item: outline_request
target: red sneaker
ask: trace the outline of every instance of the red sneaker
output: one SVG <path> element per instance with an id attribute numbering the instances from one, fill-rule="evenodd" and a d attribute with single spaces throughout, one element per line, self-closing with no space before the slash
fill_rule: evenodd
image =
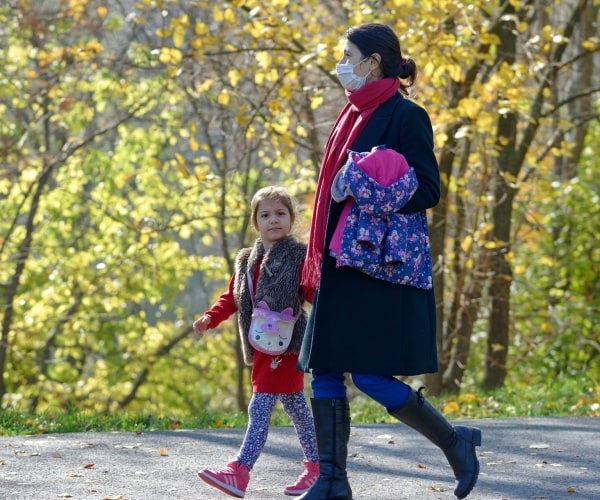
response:
<path id="1" fill-rule="evenodd" d="M 319 462 L 310 462 L 305 460 L 303 462 L 306 470 L 300 475 L 297 481 L 294 485 L 289 485 L 285 487 L 284 494 L 290 496 L 298 496 L 309 490 L 317 480 L 319 476 Z"/>
<path id="2" fill-rule="evenodd" d="M 239 498 L 244 498 L 249 480 L 249 470 L 245 465 L 240 464 L 236 461 L 232 461 L 224 468 L 216 470 L 210 470 L 204 469 L 197 474 L 203 481 L 231 496 Z"/>

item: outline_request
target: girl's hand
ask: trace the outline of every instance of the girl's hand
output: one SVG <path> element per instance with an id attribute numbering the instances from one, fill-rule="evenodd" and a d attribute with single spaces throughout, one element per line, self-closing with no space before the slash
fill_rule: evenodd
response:
<path id="1" fill-rule="evenodd" d="M 193 328 L 198 338 L 202 338 L 205 332 L 210 324 L 211 319 L 208 315 L 203 315 L 202 317 L 196 320 L 193 324 Z"/>

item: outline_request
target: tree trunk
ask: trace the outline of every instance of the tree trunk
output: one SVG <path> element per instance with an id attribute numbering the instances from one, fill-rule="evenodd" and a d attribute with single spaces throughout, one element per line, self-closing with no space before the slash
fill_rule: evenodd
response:
<path id="1" fill-rule="evenodd" d="M 14 304 L 26 263 L 31 254 L 31 247 L 36 226 L 35 221 L 38 216 L 39 207 L 43 192 L 50 180 L 57 164 L 56 160 L 44 165 L 36 184 L 32 188 L 33 194 L 27 193 L 25 197 L 31 196 L 31 201 L 24 225 L 24 234 L 15 257 L 15 269 L 4 292 L 2 304 L 4 309 L 0 329 L 0 402 L 7 391 L 5 376 L 7 365 L 7 354 L 9 347 L 9 333 L 11 329 L 14 310 Z M 52 151 L 51 126 L 48 118 L 43 121 L 44 131 L 44 143 L 47 151 Z M 49 104 L 49 98 L 43 100 L 46 112 Z M 43 116 L 48 116 L 47 112 Z"/>
<path id="2" fill-rule="evenodd" d="M 493 225 L 491 242 L 489 242 L 491 279 L 489 291 L 490 303 L 490 313 L 488 327 L 487 350 L 483 385 L 487 390 L 503 386 L 506 373 L 506 362 L 508 354 L 510 305 L 510 291 L 512 280 L 512 272 L 506 258 L 510 249 L 512 205 L 515 189 L 509 185 L 519 168 L 516 157 L 517 114 L 513 111 L 509 111 L 499 116 L 496 143 L 499 154 L 498 156 L 494 190 L 494 204 L 491 218 Z M 498 33 L 501 41 L 498 50 L 498 63 L 511 66 L 515 63 L 517 39 L 515 24 L 514 9 L 511 4 L 507 10 L 507 14 L 499 26 Z"/>
<path id="3" fill-rule="evenodd" d="M 436 330 L 438 361 L 441 369 L 436 373 L 426 375 L 425 380 L 429 393 L 433 395 L 439 395 L 441 391 L 441 374 L 446 363 L 446 357 L 443 351 L 444 339 L 443 331 L 444 319 L 444 309 L 443 305 L 444 287 L 444 250 L 446 234 L 447 191 L 447 182 L 442 181 L 441 190 L 441 201 L 432 211 L 429 231 L 430 235 L 430 245 L 433 262 L 433 283 L 436 300 Z M 449 174 L 448 169 L 452 168 L 452 155 L 447 159 L 443 154 L 440 163 L 440 170 Z M 442 178 L 449 179 L 442 174 Z"/>
<path id="4" fill-rule="evenodd" d="M 479 312 L 481 292 L 485 278 L 485 273 L 481 271 L 482 258 L 477 256 L 478 244 L 470 228 L 478 227 L 478 211 L 473 209 L 466 199 L 473 199 L 473 194 L 467 196 L 465 187 L 463 194 L 462 189 L 457 189 L 455 194 L 456 216 L 456 221 L 453 225 L 453 247 L 451 251 L 453 262 L 447 266 L 451 269 L 455 286 L 447 315 L 443 350 L 448 360 L 443 372 L 442 381 L 442 391 L 446 393 L 459 393 L 470 353 L 472 331 Z M 465 139 L 461 154 L 460 166 L 456 179 L 465 179 L 469 164 L 469 159 L 471 152 L 471 139 Z M 472 243 L 463 247 L 465 240 L 470 235 L 472 239 Z M 479 198 L 483 195 L 487 183 L 483 182 Z"/>
<path id="5" fill-rule="evenodd" d="M 510 249 L 510 235 L 513 192 L 499 171 L 497 180 L 498 186 L 495 191 L 496 206 L 493 211 L 492 219 L 494 226 L 492 233 L 493 238 L 491 243 L 493 247 L 490 252 L 490 260 L 492 276 L 489 290 L 490 302 L 490 312 L 488 328 L 487 350 L 485 372 L 483 385 L 485 389 L 491 389 L 498 388 L 503 386 L 507 371 L 506 363 L 509 345 L 510 291 L 512 280 L 512 272 L 506 257 Z"/>

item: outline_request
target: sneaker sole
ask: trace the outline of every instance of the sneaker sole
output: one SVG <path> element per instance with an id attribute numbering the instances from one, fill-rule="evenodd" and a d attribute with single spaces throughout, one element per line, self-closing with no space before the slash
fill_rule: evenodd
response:
<path id="1" fill-rule="evenodd" d="M 288 496 L 299 496 L 301 495 L 310 489 L 311 488 L 306 488 L 308 489 L 300 490 L 287 490 L 289 489 L 284 490 L 284 494 Z"/>
<path id="2" fill-rule="evenodd" d="M 294 489 L 291 487 L 286 487 L 284 490 L 284 494 L 288 496 L 299 496 L 306 492 L 310 490 L 310 488 L 316 483 L 316 479 L 311 486 L 301 489 Z"/>
<path id="3" fill-rule="evenodd" d="M 228 484 L 222 482 L 202 472 L 198 473 L 199 478 L 206 482 L 208 484 L 214 487 L 231 496 L 238 498 L 244 498 L 245 492 L 238 489 Z"/>

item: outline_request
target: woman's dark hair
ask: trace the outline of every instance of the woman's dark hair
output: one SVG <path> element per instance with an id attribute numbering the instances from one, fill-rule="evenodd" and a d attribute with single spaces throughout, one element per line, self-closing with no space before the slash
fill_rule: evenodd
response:
<path id="1" fill-rule="evenodd" d="M 356 45 L 364 57 L 368 57 L 374 53 L 378 53 L 381 57 L 380 67 L 384 77 L 395 77 L 401 79 L 401 90 L 404 94 L 408 94 L 408 89 L 414 84 L 417 74 L 417 69 L 415 61 L 411 58 L 405 58 L 402 56 L 399 39 L 391 28 L 386 25 L 375 23 L 367 23 L 361 25 L 349 28 L 346 33 L 347 40 Z"/>

